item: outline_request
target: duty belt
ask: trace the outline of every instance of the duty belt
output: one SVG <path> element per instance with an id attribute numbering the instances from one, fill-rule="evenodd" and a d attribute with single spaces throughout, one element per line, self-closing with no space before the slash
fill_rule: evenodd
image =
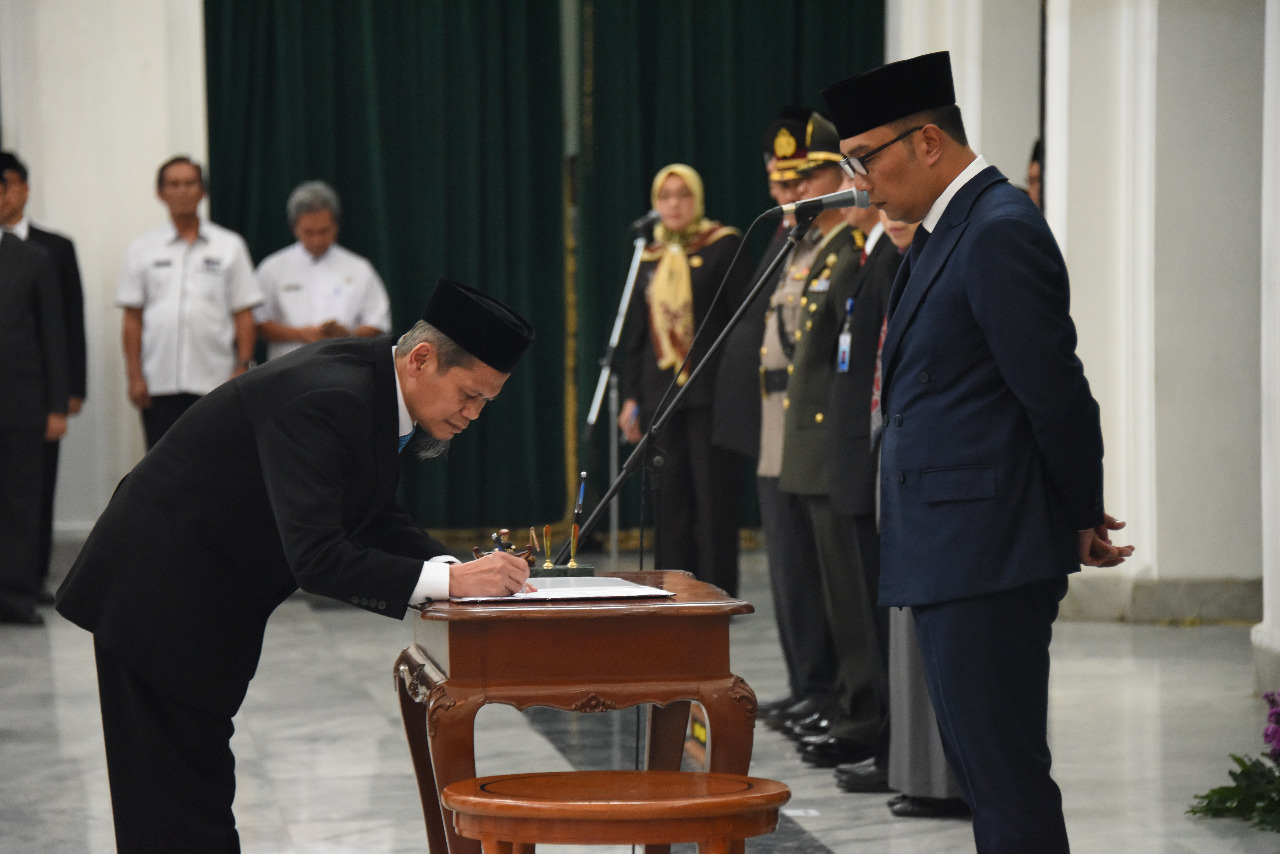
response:
<path id="1" fill-rule="evenodd" d="M 788 389 L 789 372 L 788 368 L 774 369 L 765 369 L 762 365 L 759 370 L 761 391 L 762 397 L 767 397 L 770 393 L 784 392 Z"/>

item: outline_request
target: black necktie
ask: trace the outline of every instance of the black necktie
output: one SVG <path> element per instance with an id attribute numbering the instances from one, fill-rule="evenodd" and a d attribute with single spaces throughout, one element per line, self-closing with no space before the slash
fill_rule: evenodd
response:
<path id="1" fill-rule="evenodd" d="M 895 310 L 909 280 L 911 272 L 929 238 L 930 234 L 921 223 L 917 228 L 911 244 L 902 263 L 889 297 L 887 314 L 891 317 Z"/>
<path id="2" fill-rule="evenodd" d="M 922 252 L 930 236 L 930 233 L 922 224 L 917 227 L 909 252 L 909 262 L 914 265 L 918 260 L 919 256 Z"/>

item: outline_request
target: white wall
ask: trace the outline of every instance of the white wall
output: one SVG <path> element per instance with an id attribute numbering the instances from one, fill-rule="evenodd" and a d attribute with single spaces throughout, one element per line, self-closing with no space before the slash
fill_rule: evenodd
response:
<path id="1" fill-rule="evenodd" d="M 203 15 L 201 0 L 38 0 L 0 0 L 0 103 L 4 148 L 15 150 L 31 170 L 29 214 L 36 221 L 74 238 L 84 281 L 88 363 L 88 401 L 63 442 L 56 513 L 58 532 L 86 533 L 106 503 L 116 483 L 143 453 L 139 418 L 126 399 L 120 340 L 120 311 L 113 306 L 114 289 L 125 247 L 130 239 L 164 221 L 166 212 L 154 195 L 155 168 L 173 153 L 187 153 L 203 161 L 206 154 Z"/>

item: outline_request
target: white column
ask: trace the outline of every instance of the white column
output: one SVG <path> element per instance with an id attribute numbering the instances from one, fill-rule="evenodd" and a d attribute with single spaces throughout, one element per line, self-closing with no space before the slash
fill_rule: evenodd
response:
<path id="1" fill-rule="evenodd" d="M 1260 461 L 1260 329 L 1254 319 L 1260 312 L 1260 231 L 1254 223 L 1261 206 L 1262 129 L 1265 14 L 1257 0 L 1160 0 L 1157 38 L 1155 167 L 1155 472 L 1159 512 L 1157 577 L 1164 582 L 1188 579 L 1259 579 L 1261 567 Z"/>
<path id="2" fill-rule="evenodd" d="M 1261 481 L 1262 550 L 1264 593 L 1264 620 L 1253 629 L 1257 688 L 1261 691 L 1277 690 L 1280 686 L 1280 527 L 1277 520 L 1280 509 L 1280 0 L 1266 0 L 1263 130 L 1263 152 L 1261 176 Z"/>
<path id="3" fill-rule="evenodd" d="M 86 532 L 107 502 L 117 481 L 141 456 L 143 445 L 137 412 L 127 403 L 120 340 L 121 312 L 114 307 L 114 288 L 127 241 L 164 221 L 166 214 L 155 195 L 155 171 L 161 162 L 179 151 L 205 161 L 206 143 L 203 13 L 201 0 L 101 0 L 90 4 L 74 0 L 0 0 L 0 100 L 5 148 L 15 150 L 30 167 L 32 191 L 28 211 L 34 220 L 75 239 L 84 283 L 88 354 L 88 401 L 82 414 L 73 420 L 62 448 L 56 518 L 58 531 Z"/>

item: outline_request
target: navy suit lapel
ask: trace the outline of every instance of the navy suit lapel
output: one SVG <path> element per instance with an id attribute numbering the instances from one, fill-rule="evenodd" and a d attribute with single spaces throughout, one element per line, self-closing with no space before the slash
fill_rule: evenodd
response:
<path id="1" fill-rule="evenodd" d="M 882 356 L 883 383 L 887 385 L 892 375 L 897 348 L 925 296 L 936 280 L 946 261 L 967 227 L 972 209 L 980 195 L 989 187 L 1006 179 L 995 167 L 989 166 L 962 187 L 951 201 L 923 250 L 913 264 L 903 264 L 893 285 L 889 305 L 893 307 L 888 324 Z"/>

